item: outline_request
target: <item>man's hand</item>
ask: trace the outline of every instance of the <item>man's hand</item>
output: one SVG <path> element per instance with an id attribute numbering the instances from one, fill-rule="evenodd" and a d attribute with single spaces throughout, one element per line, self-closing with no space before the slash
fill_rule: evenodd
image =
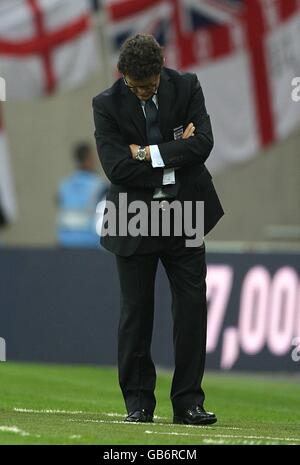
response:
<path id="1" fill-rule="evenodd" d="M 137 151 L 139 147 L 139 145 L 134 144 L 130 144 L 129 147 L 131 151 L 132 158 L 135 159 L 136 157 Z"/>
<path id="2" fill-rule="evenodd" d="M 182 136 L 182 139 L 187 139 L 192 136 L 194 136 L 195 126 L 194 127 L 193 123 L 189 123 L 184 132 Z"/>
<path id="3" fill-rule="evenodd" d="M 195 126 L 194 127 L 193 123 L 189 123 L 184 132 L 182 136 L 182 139 L 188 139 L 190 137 L 194 136 Z M 181 168 L 180 167 L 176 167 L 173 169 L 177 170 Z"/>
<path id="4" fill-rule="evenodd" d="M 183 134 L 182 135 L 182 139 L 188 139 L 189 137 L 193 137 L 195 135 L 194 132 L 196 128 L 195 127 L 193 124 L 194 123 L 189 123 L 185 129 Z M 180 166 L 175 166 L 174 170 L 180 170 Z"/>

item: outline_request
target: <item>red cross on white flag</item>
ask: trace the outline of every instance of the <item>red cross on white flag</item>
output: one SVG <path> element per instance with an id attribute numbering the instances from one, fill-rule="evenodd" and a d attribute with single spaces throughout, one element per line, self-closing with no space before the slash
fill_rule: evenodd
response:
<path id="1" fill-rule="evenodd" d="M 7 86 L 7 100 L 30 98 L 51 93 L 58 90 L 70 89 L 82 83 L 98 65 L 96 43 L 91 26 L 90 6 L 87 0 L 3 0 L 0 4 L 0 75 L 5 77 Z"/>

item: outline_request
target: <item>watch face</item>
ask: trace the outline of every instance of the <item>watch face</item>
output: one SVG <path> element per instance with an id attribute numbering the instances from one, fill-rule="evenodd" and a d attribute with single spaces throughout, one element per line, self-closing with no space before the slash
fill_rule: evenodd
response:
<path id="1" fill-rule="evenodd" d="M 144 160 L 146 158 L 146 154 L 145 149 L 138 149 L 136 157 L 139 160 Z"/>

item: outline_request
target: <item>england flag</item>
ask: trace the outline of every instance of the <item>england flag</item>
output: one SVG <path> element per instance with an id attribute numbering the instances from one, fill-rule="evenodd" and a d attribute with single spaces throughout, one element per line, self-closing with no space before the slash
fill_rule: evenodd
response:
<path id="1" fill-rule="evenodd" d="M 6 79 L 7 91 L 7 100 L 29 99 L 35 97 L 47 95 L 59 91 L 70 89 L 82 84 L 85 80 L 99 65 L 96 43 L 91 23 L 91 15 L 90 4 L 88 0 L 1 0 L 0 5 L 0 75 Z"/>

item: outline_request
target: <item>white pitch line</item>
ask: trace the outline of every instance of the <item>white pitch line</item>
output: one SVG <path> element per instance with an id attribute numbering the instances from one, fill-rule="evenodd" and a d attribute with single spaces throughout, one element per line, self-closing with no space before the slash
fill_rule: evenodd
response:
<path id="1" fill-rule="evenodd" d="M 29 433 L 26 432 L 22 430 L 16 426 L 0 426 L 0 432 L 9 432 L 17 434 L 21 436 L 29 436 Z"/>
<path id="2" fill-rule="evenodd" d="M 128 422 L 117 420 L 110 420 L 90 419 L 68 419 L 67 421 L 80 423 L 81 422 L 88 423 L 88 422 L 104 424 L 117 424 L 127 426 L 132 426 L 145 427 L 145 423 L 137 422 Z M 170 423 L 170 424 L 154 422 L 154 426 L 162 426 L 167 427 L 165 426 L 172 427 L 177 427 L 178 425 Z M 199 426 L 199 428 L 205 429 L 211 427 L 203 426 Z M 153 425 L 153 423 L 149 423 L 149 425 Z M 185 426 L 192 426 L 190 425 L 182 425 Z"/>
<path id="3" fill-rule="evenodd" d="M 58 413 L 75 415 L 78 414 L 86 414 L 90 412 L 78 411 L 71 411 L 52 409 L 42 409 L 38 410 L 36 409 L 18 408 L 14 408 L 13 411 L 23 413 L 39 413 L 56 414 Z"/>
<path id="4" fill-rule="evenodd" d="M 125 415 L 120 413 L 114 412 L 99 412 L 77 411 L 73 411 L 54 409 L 37 409 L 17 408 L 13 408 L 13 411 L 23 413 L 34 413 L 38 414 L 42 413 L 51 414 L 61 414 L 80 415 L 84 414 L 97 415 L 104 415 L 110 417 L 124 418 L 121 421 L 117 420 L 106 420 L 86 419 L 78 420 L 83 422 L 110 423 L 120 424 L 127 425 L 143 425 L 143 423 L 128 422 L 124 422 Z M 196 430 L 203 429 L 212 429 L 212 425 L 180 425 L 168 423 L 168 427 L 176 427 L 181 426 L 185 428 L 195 428 Z M 244 428 L 224 426 L 220 425 L 214 426 L 219 429 L 226 430 L 243 430 Z M 168 420 L 168 417 L 155 416 L 154 417 L 155 420 Z M 166 423 L 155 422 L 154 425 L 157 426 L 166 426 Z M 74 420 L 67 420 L 70 421 L 76 421 Z M 180 433 L 183 434 L 189 434 L 187 433 Z M 254 429 L 253 427 L 248 429 Z"/>
<path id="5" fill-rule="evenodd" d="M 209 439 L 205 439 L 204 437 L 203 442 L 207 444 L 222 445 L 226 444 L 226 441 L 224 440 L 219 439 L 217 440 Z"/>
<path id="6" fill-rule="evenodd" d="M 54 409 L 37 409 L 17 408 L 13 408 L 13 411 L 21 413 L 34 413 L 38 414 L 42 413 L 53 414 L 68 414 L 73 415 L 86 414 L 91 414 L 95 415 L 99 414 L 108 416 L 113 417 L 124 417 L 124 415 L 123 414 L 115 413 L 98 412 L 80 411 L 81 410 L 75 411 L 64 410 Z"/>
<path id="7" fill-rule="evenodd" d="M 245 445 L 278 445 L 278 443 L 270 441 L 256 441 L 250 440 L 252 441 L 244 440 L 243 441 L 239 441 L 238 444 Z M 203 439 L 204 444 L 223 445 L 230 444 L 228 441 L 224 440 L 216 439 L 218 440 L 208 439 Z M 290 443 L 290 445 L 297 445 L 294 443 Z"/>
<path id="8" fill-rule="evenodd" d="M 101 414 L 111 417 L 124 417 L 124 414 L 117 413 L 113 412 L 101 412 Z"/>
<path id="9" fill-rule="evenodd" d="M 64 414 L 69 414 L 73 415 L 82 414 L 98 414 L 105 415 L 111 417 L 116 417 L 125 418 L 125 415 L 120 413 L 112 412 L 97 412 L 77 411 L 73 411 L 54 409 L 37 409 L 17 408 L 12 409 L 17 412 L 26 413 L 40 413 L 55 414 L 59 413 Z M 160 417 L 155 415 L 154 418 L 155 419 L 167 420 L 167 417 Z"/>
<path id="10" fill-rule="evenodd" d="M 262 440 L 279 441 L 283 441 L 300 442 L 300 438 L 281 438 L 277 437 L 261 436 L 255 436 L 237 435 L 215 434 L 214 433 L 214 437 L 222 438 L 239 439 L 237 438 L 244 439 L 253 439 Z M 186 433 L 170 432 L 159 432 L 146 430 L 145 433 L 148 434 L 168 435 L 189 436 L 200 436 L 204 437 L 207 435 L 201 434 Z"/>
<path id="11" fill-rule="evenodd" d="M 116 420 L 103 420 L 97 419 L 99 420 L 93 419 L 69 419 L 66 421 L 75 422 L 82 422 L 86 423 L 90 422 L 94 423 L 113 424 L 118 424 L 126 426 L 135 426 L 133 425 L 140 427 L 145 426 L 145 423 L 139 422 L 128 422 Z M 156 422 L 155 421 L 154 426 L 174 427 L 181 426 L 190 427 L 194 425 L 179 425 L 170 423 L 170 424 Z M 197 427 L 203 429 L 211 429 L 211 427 L 209 426 L 201 425 Z M 149 423 L 149 424 L 153 425 L 153 423 Z M 188 433 L 183 433 L 186 434 L 190 434 Z"/>
<path id="12" fill-rule="evenodd" d="M 112 412 L 113 413 L 107 412 L 99 412 L 103 415 L 105 415 L 111 417 L 118 417 L 125 418 L 125 414 L 123 414 Z M 168 418 L 167 417 L 163 417 L 155 415 L 154 414 L 154 419 L 161 420 L 168 420 Z"/>
<path id="13" fill-rule="evenodd" d="M 94 423 L 107 424 L 118 424 L 126 426 L 128 425 L 130 426 L 134 425 L 139 426 L 145 426 L 145 423 L 126 422 L 118 420 L 112 420 L 90 419 L 69 419 L 66 421 L 75 422 L 81 422 L 88 423 L 90 422 Z M 166 424 L 166 423 L 153 422 L 148 424 L 154 426 L 159 426 L 175 428 L 179 426 L 186 428 L 194 428 L 194 430 L 212 430 L 212 426 L 208 425 L 181 425 L 170 423 Z M 218 426 L 218 429 L 235 430 L 242 430 L 243 428 L 234 427 Z M 179 433 L 177 434 L 190 435 L 190 433 Z M 168 434 L 173 434 L 172 432 Z M 198 436 L 197 434 L 194 435 Z"/>
<path id="14" fill-rule="evenodd" d="M 81 423 L 87 423 L 89 422 L 93 423 L 112 424 L 132 425 L 134 424 L 137 425 L 143 425 L 143 423 L 135 423 L 127 422 L 116 420 L 105 420 L 87 419 L 69 419 L 66 421 Z M 145 424 L 144 425 L 145 427 Z M 164 425 L 165 427 L 165 424 Z"/>

